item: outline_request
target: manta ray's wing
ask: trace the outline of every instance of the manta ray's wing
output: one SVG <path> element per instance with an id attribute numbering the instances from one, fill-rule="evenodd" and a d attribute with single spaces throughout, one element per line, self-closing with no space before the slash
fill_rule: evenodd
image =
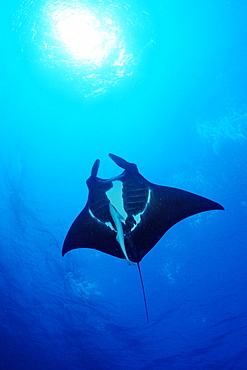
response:
<path id="1" fill-rule="evenodd" d="M 111 159 L 125 171 L 121 175 L 112 179 L 104 180 L 97 177 L 99 163 L 98 159 L 94 164 L 91 175 L 87 182 L 89 193 L 88 201 L 86 206 L 73 223 L 65 239 L 62 253 L 63 255 L 70 250 L 78 248 L 93 248 L 120 258 L 125 258 L 129 261 L 138 262 L 152 249 L 169 228 L 186 217 L 205 211 L 219 209 L 224 209 L 221 205 L 205 198 L 179 189 L 155 185 L 149 182 L 139 173 L 136 165 L 128 162 L 110 153 Z"/>
<path id="2" fill-rule="evenodd" d="M 100 161 L 97 159 L 93 166 L 90 178 L 86 181 L 89 189 L 89 194 L 87 203 L 85 207 L 72 224 L 67 234 L 63 245 L 62 256 L 69 251 L 78 248 L 88 248 L 95 249 L 120 258 L 125 258 L 119 244 L 116 239 L 116 232 L 111 222 L 112 220 L 109 209 L 109 205 L 110 203 L 105 193 L 112 187 L 112 181 L 100 179 L 97 176 Z"/>
<path id="3" fill-rule="evenodd" d="M 139 262 L 157 243 L 168 230 L 174 225 L 180 221 L 188 217 L 205 211 L 214 210 L 223 210 L 224 208 L 219 204 L 206 198 L 194 194 L 189 192 L 174 188 L 156 185 L 149 183 L 150 194 L 151 193 L 149 202 L 144 213 L 141 216 L 140 222 L 129 235 L 126 250 L 133 255 L 131 261 Z"/>
<path id="4" fill-rule="evenodd" d="M 89 248 L 98 250 L 103 252 L 121 258 L 125 258 L 119 244 L 116 239 L 116 232 L 111 229 L 104 224 L 98 221 L 89 213 L 89 209 L 88 204 L 74 221 L 69 230 L 67 234 L 63 245 L 62 254 L 64 257 L 64 254 L 73 249 L 82 248 Z"/>

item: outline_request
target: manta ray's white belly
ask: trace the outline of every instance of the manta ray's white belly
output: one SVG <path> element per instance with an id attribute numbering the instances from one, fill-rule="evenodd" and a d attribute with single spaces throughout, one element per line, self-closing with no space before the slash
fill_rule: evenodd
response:
<path id="1" fill-rule="evenodd" d="M 117 211 L 121 216 L 123 222 L 125 222 L 126 219 L 128 215 L 127 214 L 124 208 L 123 195 L 123 185 L 122 181 L 118 180 L 114 181 L 113 182 L 113 187 L 109 190 L 106 193 L 107 196 L 111 204 Z"/>
<path id="2" fill-rule="evenodd" d="M 109 190 L 106 193 L 107 196 L 112 206 L 114 207 L 121 217 L 121 220 L 124 224 L 126 220 L 128 216 L 128 215 L 124 208 L 123 193 L 123 182 L 119 180 L 115 180 L 114 182 L 113 180 L 113 187 Z M 132 232 L 137 226 L 141 220 L 141 216 L 145 211 L 150 201 L 151 194 L 151 190 L 149 188 L 148 190 L 148 195 L 146 205 L 144 209 L 139 213 L 135 215 L 133 215 L 134 218 L 136 223 L 133 226 L 131 230 Z"/>

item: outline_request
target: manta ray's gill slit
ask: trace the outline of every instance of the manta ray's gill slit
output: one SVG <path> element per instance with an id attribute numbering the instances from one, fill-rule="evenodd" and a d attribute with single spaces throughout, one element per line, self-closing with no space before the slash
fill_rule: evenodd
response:
<path id="1" fill-rule="evenodd" d="M 136 223 L 133 227 L 131 231 L 133 231 L 138 225 L 141 221 L 141 216 L 143 215 L 147 208 L 150 202 L 151 194 L 151 189 L 148 189 L 148 195 L 144 209 L 140 212 L 138 214 L 134 215 L 133 216 L 136 222 Z"/>
<path id="2" fill-rule="evenodd" d="M 94 217 L 100 221 L 101 222 L 106 222 L 110 220 L 109 209 L 109 203 L 108 198 L 103 195 L 100 199 L 99 196 L 102 194 L 98 194 L 96 199 L 98 199 L 96 201 L 92 202 L 92 204 L 90 206 L 90 210 Z"/>
<path id="3" fill-rule="evenodd" d="M 141 180 L 141 182 L 138 178 L 137 181 L 135 178 L 136 182 L 132 181 L 129 180 L 124 182 L 123 195 L 124 202 L 124 206 L 128 214 L 130 213 L 133 214 L 137 214 L 142 212 L 145 208 L 148 201 L 149 195 L 149 188 L 145 182 Z"/>

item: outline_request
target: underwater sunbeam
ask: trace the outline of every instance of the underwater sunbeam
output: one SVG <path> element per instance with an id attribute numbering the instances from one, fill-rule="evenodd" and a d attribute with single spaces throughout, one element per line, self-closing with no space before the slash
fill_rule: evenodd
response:
<path id="1" fill-rule="evenodd" d="M 68 6 L 65 9 L 64 6 L 55 10 L 50 14 L 52 22 L 54 37 L 64 45 L 66 51 L 70 54 L 72 58 L 84 64 L 91 64 L 100 66 L 107 58 L 116 46 L 117 42 L 119 42 L 117 35 L 117 28 L 111 18 L 105 18 L 103 22 L 94 14 L 88 9 L 75 8 Z"/>
<path id="2" fill-rule="evenodd" d="M 57 86 L 60 92 L 73 91 L 87 97 L 101 94 L 118 85 L 122 81 L 121 86 L 125 87 L 125 81 L 129 79 L 129 84 L 133 84 L 133 79 L 137 78 L 139 72 L 138 67 L 142 54 L 150 44 L 150 35 L 148 31 L 148 16 L 145 12 L 123 4 L 110 0 L 101 1 L 97 0 L 38 0 L 34 2 L 30 0 L 23 0 L 22 7 L 16 18 L 15 24 L 21 44 L 21 48 L 32 68 L 42 80 L 47 81 L 53 90 Z"/>

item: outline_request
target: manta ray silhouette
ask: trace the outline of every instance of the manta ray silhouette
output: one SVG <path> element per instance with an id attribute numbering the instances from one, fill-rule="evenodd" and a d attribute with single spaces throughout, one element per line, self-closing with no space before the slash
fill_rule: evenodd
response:
<path id="1" fill-rule="evenodd" d="M 137 263 L 141 281 L 147 319 L 149 322 L 145 292 L 139 263 L 142 259 L 158 242 L 168 229 L 185 218 L 198 213 L 211 210 L 224 210 L 220 204 L 189 192 L 170 187 L 155 185 L 145 179 L 139 172 L 136 165 L 125 160 L 113 154 L 109 154 L 110 158 L 120 167 L 125 170 L 119 176 L 109 179 L 102 179 L 97 177 L 100 161 L 96 160 L 92 168 L 91 175 L 87 181 L 89 192 L 87 204 L 72 224 L 67 234 L 63 245 L 62 256 L 70 250 L 80 248 L 92 248 L 125 260 L 130 264 Z"/>

